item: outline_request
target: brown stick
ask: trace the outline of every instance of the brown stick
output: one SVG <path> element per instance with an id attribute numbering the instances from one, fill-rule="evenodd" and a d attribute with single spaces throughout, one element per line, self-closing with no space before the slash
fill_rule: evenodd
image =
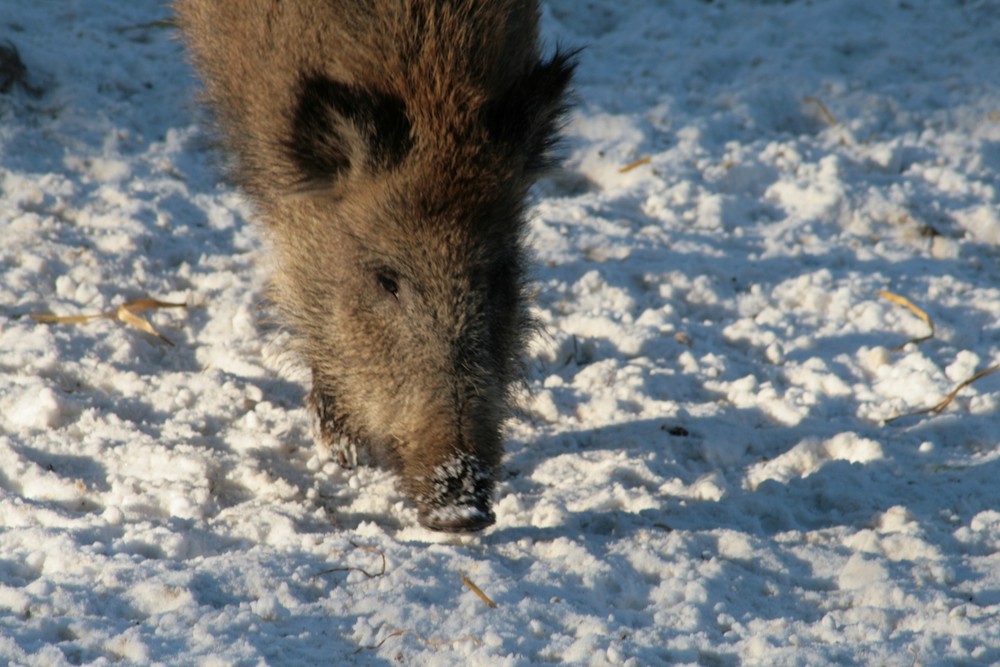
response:
<path id="1" fill-rule="evenodd" d="M 479 597 L 491 608 L 496 608 L 497 606 L 482 590 L 466 577 L 464 573 L 460 573 L 462 582 Z"/>

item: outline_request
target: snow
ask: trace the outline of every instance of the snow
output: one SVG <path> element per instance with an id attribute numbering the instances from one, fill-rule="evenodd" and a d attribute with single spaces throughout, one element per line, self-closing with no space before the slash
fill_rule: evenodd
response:
<path id="1" fill-rule="evenodd" d="M 510 423 L 494 526 L 472 537 L 425 531 L 387 471 L 343 468 L 312 443 L 303 399 L 307 377 L 286 352 L 287 342 L 259 311 L 268 253 L 238 193 L 219 179 L 218 160 L 199 124 L 194 82 L 161 2 L 4 3 L 0 34 L 20 51 L 29 79 L 0 97 L 0 660 L 19 665 L 111 664 L 728 665 L 986 665 L 1000 663 L 1000 373 L 970 384 L 939 414 L 906 415 L 933 406 L 968 377 L 1000 362 L 1000 37 L 1000 7 L 990 0 L 906 2 L 549 0 L 542 25 L 547 44 L 584 45 L 562 169 L 541 182 L 532 194 L 530 237 L 537 256 L 535 313 L 547 329 L 532 345 L 521 413 Z M 29 314 L 99 314 L 146 295 L 189 307 L 145 313 L 175 347 L 109 318 L 80 325 L 35 323 Z M 913 343 L 929 329 L 914 313 L 878 295 L 879 289 L 906 297 L 934 321 L 934 338 Z M 463 575 L 497 605 L 492 609 L 463 580 Z"/>

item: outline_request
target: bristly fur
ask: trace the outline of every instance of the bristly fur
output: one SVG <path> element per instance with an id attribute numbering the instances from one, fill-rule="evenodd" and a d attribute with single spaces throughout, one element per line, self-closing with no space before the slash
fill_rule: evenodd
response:
<path id="1" fill-rule="evenodd" d="M 501 426 L 511 411 L 511 391 L 521 377 L 524 348 L 533 326 L 527 313 L 524 203 L 529 186 L 549 164 L 574 66 L 574 53 L 558 52 L 547 60 L 539 57 L 537 0 L 176 0 L 177 15 L 239 182 L 268 230 L 276 255 L 272 293 L 314 378 L 309 400 L 321 442 L 340 450 L 343 462 L 373 460 L 395 468 L 424 525 L 440 530 L 477 530 L 492 522 L 491 500 L 502 453 Z"/>

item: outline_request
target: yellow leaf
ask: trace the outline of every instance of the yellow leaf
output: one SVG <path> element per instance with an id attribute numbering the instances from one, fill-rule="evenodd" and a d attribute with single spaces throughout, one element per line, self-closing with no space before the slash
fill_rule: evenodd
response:
<path id="1" fill-rule="evenodd" d="M 876 293 L 883 298 L 897 305 L 904 307 L 926 323 L 930 329 L 930 333 L 924 336 L 910 339 L 893 349 L 897 351 L 911 343 L 916 344 L 930 339 L 934 337 L 934 325 L 930 317 L 922 310 L 915 305 L 907 298 L 897 294 L 883 290 L 878 290 Z"/>

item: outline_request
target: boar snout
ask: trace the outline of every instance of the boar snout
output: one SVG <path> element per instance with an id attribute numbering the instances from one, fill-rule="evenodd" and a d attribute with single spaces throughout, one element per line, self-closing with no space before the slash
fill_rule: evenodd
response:
<path id="1" fill-rule="evenodd" d="M 417 495 L 418 521 L 427 529 L 450 532 L 476 532 L 495 523 L 495 515 L 491 508 L 494 485 L 492 467 L 484 464 L 473 455 L 461 455 L 450 459 L 433 469 L 430 476 L 421 481 L 427 486 Z"/>

